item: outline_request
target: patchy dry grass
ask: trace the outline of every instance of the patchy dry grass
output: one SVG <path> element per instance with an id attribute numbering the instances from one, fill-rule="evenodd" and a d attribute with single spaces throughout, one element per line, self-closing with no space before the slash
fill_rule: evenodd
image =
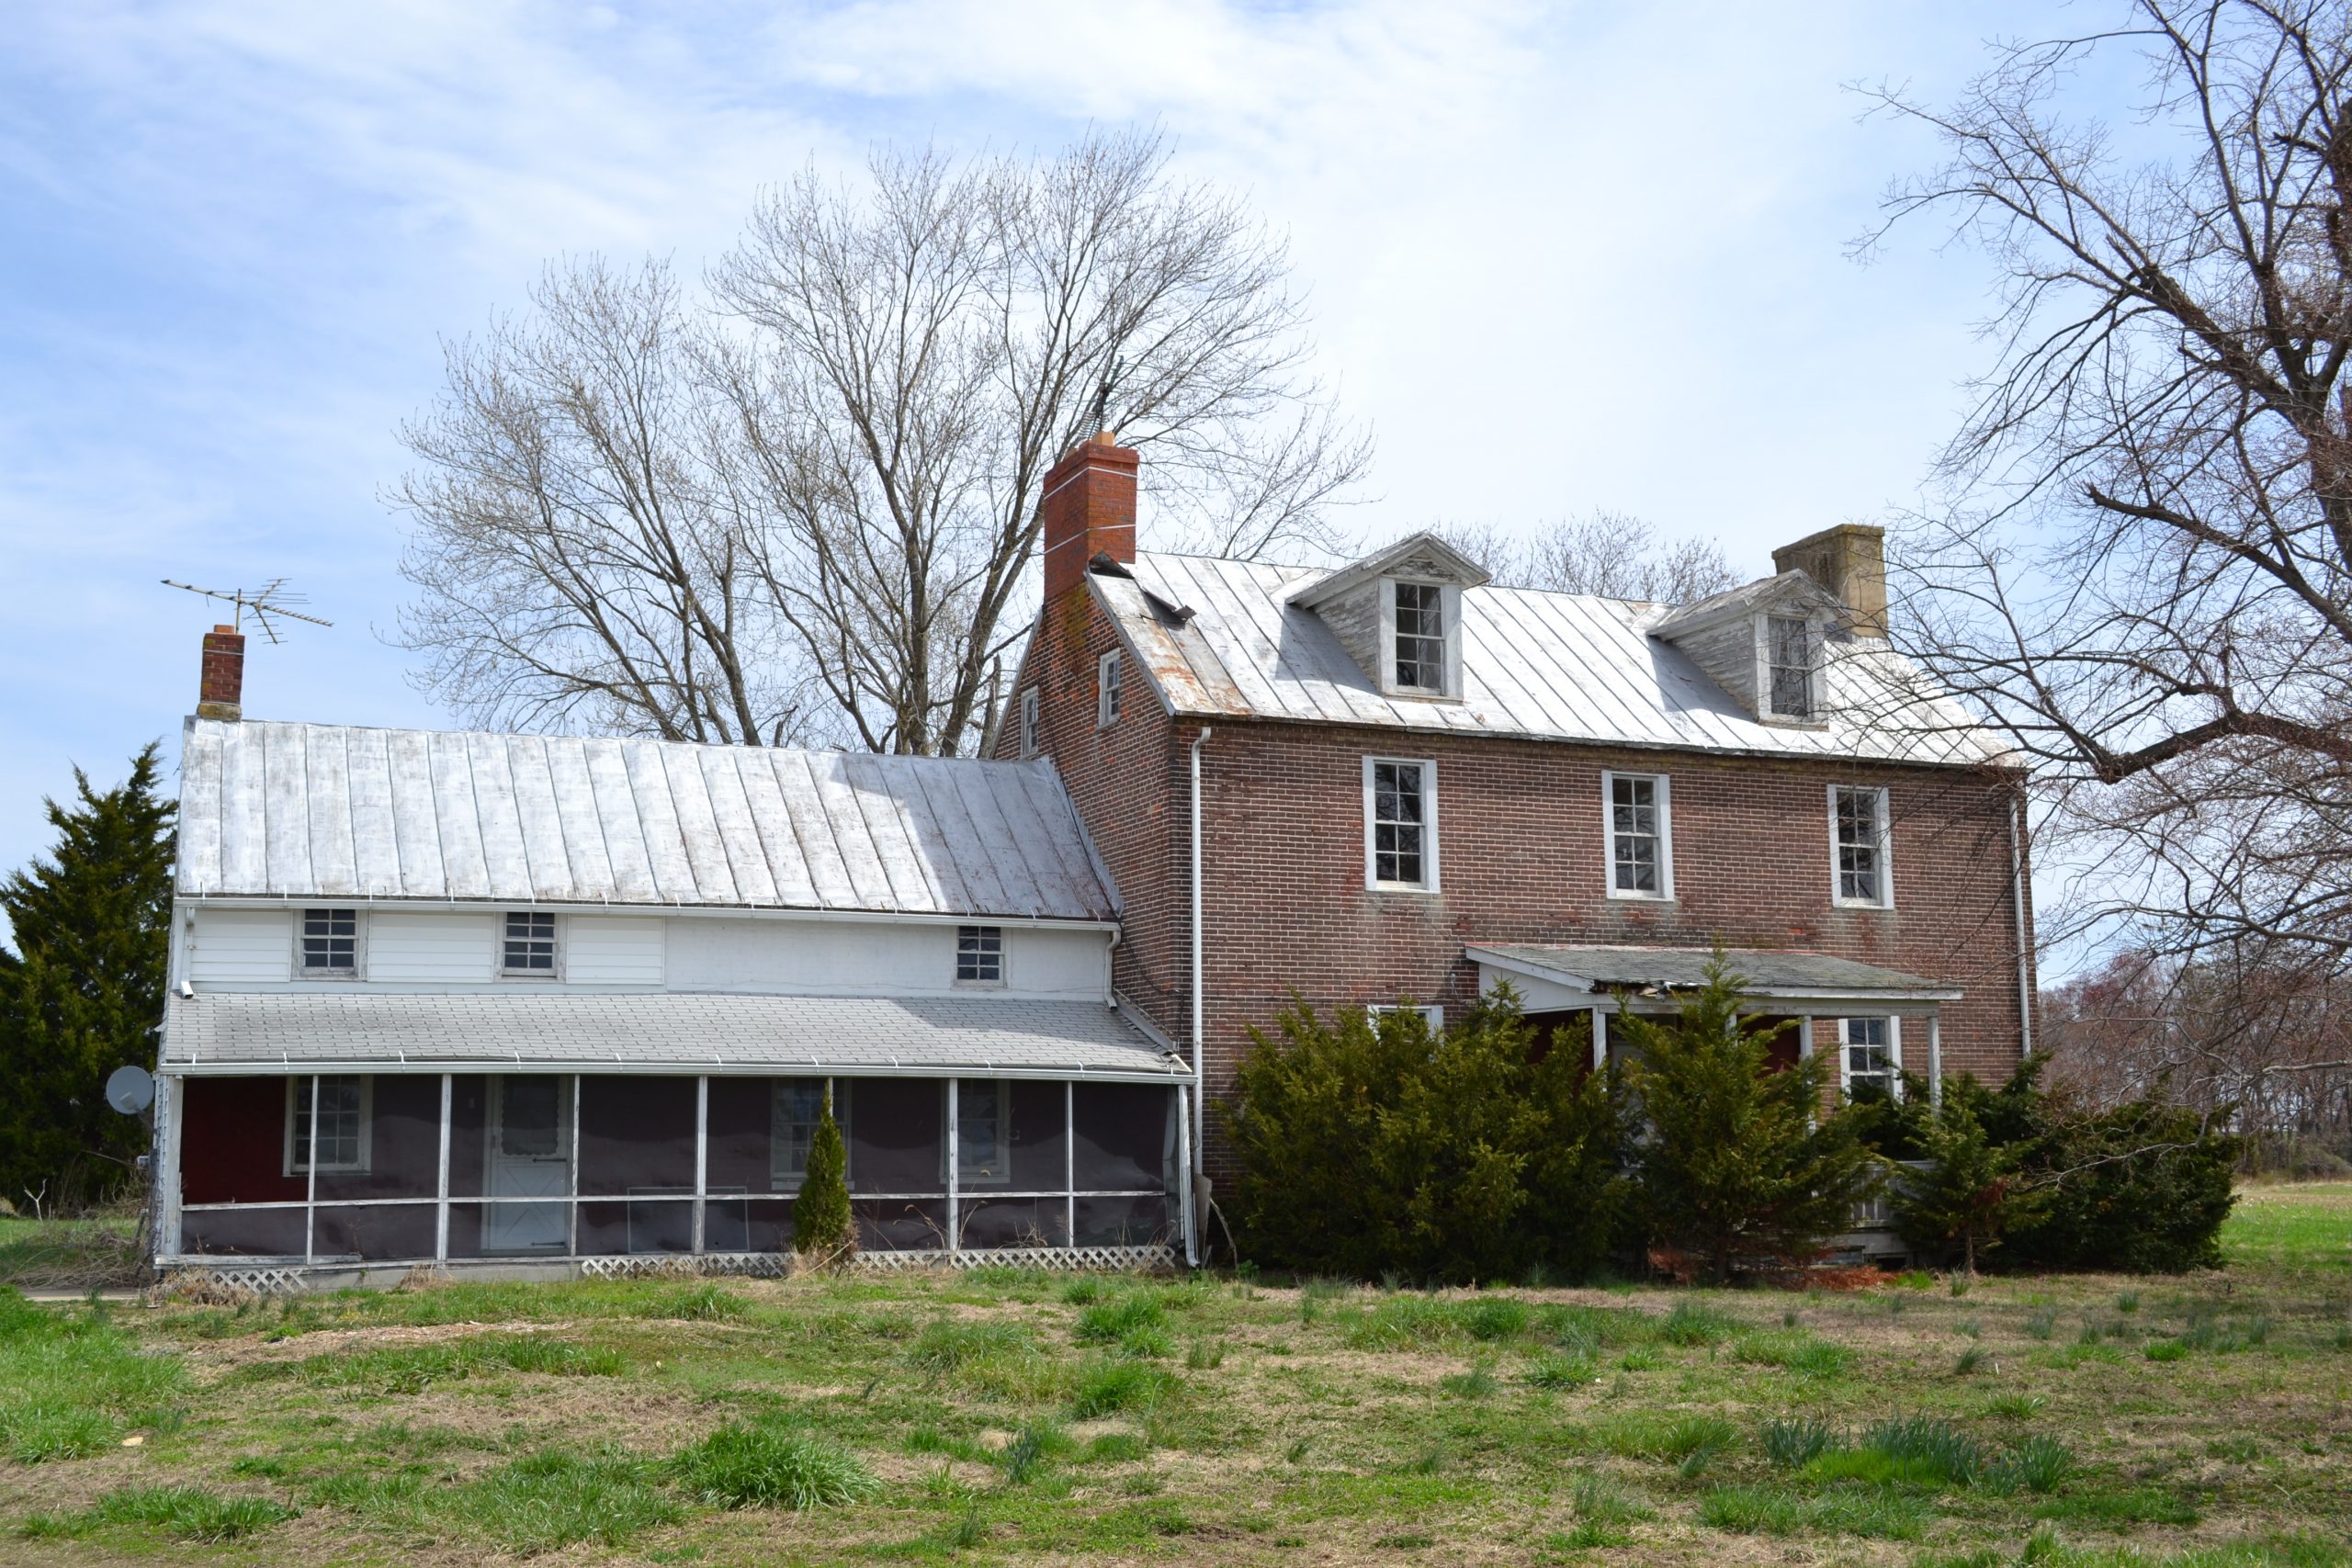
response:
<path id="1" fill-rule="evenodd" d="M 1890 1568 L 2352 1568 L 2352 1185 L 2257 1191 L 2226 1237 L 2232 1269 L 2182 1280 L 1986 1279 L 1958 1293 L 1919 1280 L 1852 1292 L 1527 1289 L 1424 1293 L 1318 1281 L 1071 1280 L 1026 1271 L 780 1282 L 451 1285 L 232 1308 L 38 1309 L 0 1300 L 0 1558 L 32 1562 L 106 1556 L 301 1563 L 466 1563 L 556 1554 L 569 1562 L 1252 1561 L 1885 1564 Z"/>

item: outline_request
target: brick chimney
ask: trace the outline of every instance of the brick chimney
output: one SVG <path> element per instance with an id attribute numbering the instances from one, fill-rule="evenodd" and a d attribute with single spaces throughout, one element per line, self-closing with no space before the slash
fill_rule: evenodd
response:
<path id="1" fill-rule="evenodd" d="M 1883 527 L 1848 524 L 1826 529 L 1772 552 L 1776 572 L 1801 569 L 1847 606 L 1851 613 L 1849 626 L 1854 635 L 1883 639 L 1888 636 Z"/>
<path id="2" fill-rule="evenodd" d="M 1100 553 L 1124 563 L 1135 560 L 1138 452 L 1117 446 L 1114 432 L 1102 431 L 1071 447 L 1045 477 L 1039 506 L 1044 558 L 1044 597 L 1049 604 L 1083 581 L 1088 563 Z"/>
<path id="3" fill-rule="evenodd" d="M 218 625 L 203 637 L 199 700 L 196 712 L 198 718 L 236 721 L 242 718 L 242 683 L 245 638 L 230 626 Z"/>

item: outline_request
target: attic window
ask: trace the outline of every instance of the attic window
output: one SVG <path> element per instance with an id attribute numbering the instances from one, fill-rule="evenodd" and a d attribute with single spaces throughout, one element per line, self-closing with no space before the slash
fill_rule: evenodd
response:
<path id="1" fill-rule="evenodd" d="M 1807 620 L 1799 616 L 1768 616 L 1769 712 L 1775 716 L 1807 719 L 1815 716 L 1812 685 L 1815 660 L 1813 631 Z"/>
<path id="2" fill-rule="evenodd" d="M 1394 597 L 1394 679 L 1397 690 L 1442 693 L 1446 689 L 1446 648 L 1442 585 L 1396 580 L 1391 585 Z"/>

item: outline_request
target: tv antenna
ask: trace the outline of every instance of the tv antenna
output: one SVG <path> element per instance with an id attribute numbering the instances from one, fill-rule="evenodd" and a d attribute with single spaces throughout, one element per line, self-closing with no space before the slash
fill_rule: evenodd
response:
<path id="1" fill-rule="evenodd" d="M 243 615 L 249 609 L 272 645 L 283 642 L 272 617 L 297 620 L 322 626 L 331 626 L 334 623 L 289 607 L 308 604 L 307 595 L 287 592 L 285 578 L 277 578 L 256 590 L 216 591 L 164 578 L 164 584 L 236 605 L 236 629 L 242 632 Z"/>

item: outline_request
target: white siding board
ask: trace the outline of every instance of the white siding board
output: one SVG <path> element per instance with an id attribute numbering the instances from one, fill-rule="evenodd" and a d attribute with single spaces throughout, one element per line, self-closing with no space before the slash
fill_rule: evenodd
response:
<path id="1" fill-rule="evenodd" d="M 196 912 L 186 976 L 196 986 L 284 983 L 289 979 L 292 966 L 293 917 L 289 911 L 205 909 Z"/>
<path id="2" fill-rule="evenodd" d="M 364 977 L 368 985 L 487 984 L 494 978 L 497 948 L 498 917 L 487 914 L 378 909 L 366 914 Z"/>
<path id="3" fill-rule="evenodd" d="M 662 919 L 582 915 L 570 918 L 565 924 L 565 980 L 568 985 L 604 985 L 658 988 L 664 981 L 664 929 L 670 922 Z"/>

